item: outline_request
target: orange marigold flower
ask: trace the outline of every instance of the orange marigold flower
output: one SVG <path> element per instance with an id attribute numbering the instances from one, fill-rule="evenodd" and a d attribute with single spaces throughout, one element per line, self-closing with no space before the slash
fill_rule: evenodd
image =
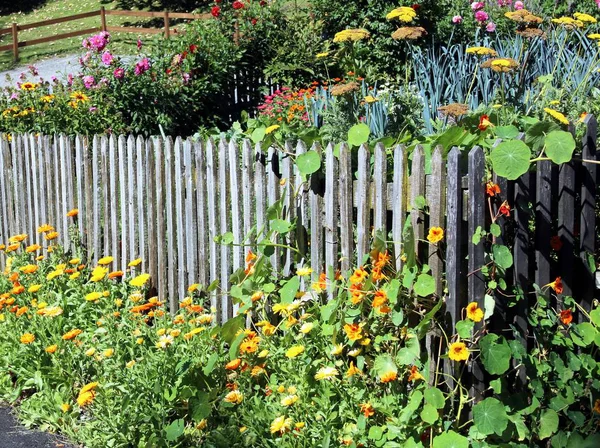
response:
<path id="1" fill-rule="evenodd" d="M 26 313 L 29 309 L 29 307 L 25 306 L 23 306 L 17 310 L 16 315 L 18 317 Z"/>
<path id="2" fill-rule="evenodd" d="M 363 324 L 354 323 L 352 324 L 346 324 L 343 328 L 349 340 L 353 341 L 361 339 L 363 337 L 362 330 Z"/>
<path id="3" fill-rule="evenodd" d="M 322 272 L 324 273 L 320 273 L 319 277 L 319 281 L 312 284 L 312 287 L 315 292 L 320 293 L 326 289 L 327 287 L 327 280 L 326 273 Z"/>
<path id="4" fill-rule="evenodd" d="M 75 209 L 70 210 L 66 215 L 68 217 L 76 217 L 78 215 L 79 211 L 79 210 L 75 208 Z"/>
<path id="5" fill-rule="evenodd" d="M 72 340 L 82 333 L 82 330 L 78 329 L 73 329 L 63 335 L 62 338 L 64 340 Z"/>
<path id="6" fill-rule="evenodd" d="M 488 196 L 493 197 L 501 193 L 501 190 L 499 186 L 495 183 L 490 181 L 486 185 L 486 192 Z"/>
<path id="7" fill-rule="evenodd" d="M 58 232 L 54 231 L 53 231 L 51 232 L 50 232 L 45 235 L 45 239 L 49 241 L 56 239 L 59 235 Z"/>
<path id="8" fill-rule="evenodd" d="M 397 372 L 395 371 L 388 371 L 390 372 L 386 372 L 381 375 L 380 380 L 382 383 L 386 383 L 394 381 L 397 379 Z"/>
<path id="9" fill-rule="evenodd" d="M 361 403 L 363 404 L 359 404 L 360 410 L 361 413 L 367 418 L 375 414 L 375 410 L 370 403 Z"/>
<path id="10" fill-rule="evenodd" d="M 419 380 L 425 380 L 425 379 L 422 374 L 419 373 L 418 370 L 417 366 L 412 365 L 408 379 L 408 381 L 412 381 L 413 382 Z"/>
<path id="11" fill-rule="evenodd" d="M 241 359 L 239 358 L 237 358 L 227 363 L 225 367 L 226 370 L 236 370 L 241 364 Z"/>
<path id="12" fill-rule="evenodd" d="M 564 325 L 570 325 L 573 319 L 572 311 L 569 309 L 565 309 L 567 310 L 563 310 L 559 313 L 559 317 L 561 321 Z"/>
<path id="13" fill-rule="evenodd" d="M 20 342 L 27 345 L 33 343 L 35 340 L 35 335 L 34 335 L 30 333 L 24 333 L 20 338 Z"/>
<path id="14" fill-rule="evenodd" d="M 119 278 L 123 277 L 124 273 L 123 271 L 115 271 L 108 274 L 108 279 L 112 279 Z"/>
<path id="15" fill-rule="evenodd" d="M 27 247 L 26 250 L 27 253 L 31 253 L 40 250 L 42 247 L 38 244 L 34 244 Z"/>
<path id="16" fill-rule="evenodd" d="M 373 308 L 379 308 L 383 306 L 387 303 L 388 299 L 387 294 L 384 290 L 379 290 L 375 292 L 375 293 L 372 305 Z"/>
<path id="17" fill-rule="evenodd" d="M 444 238 L 444 230 L 440 227 L 431 227 L 428 234 L 427 239 L 430 243 L 434 244 L 440 241 Z"/>

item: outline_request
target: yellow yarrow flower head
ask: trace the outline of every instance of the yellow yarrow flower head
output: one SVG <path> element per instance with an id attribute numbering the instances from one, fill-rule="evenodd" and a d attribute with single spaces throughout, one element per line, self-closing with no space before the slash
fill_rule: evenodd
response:
<path id="1" fill-rule="evenodd" d="M 481 56 L 488 56 L 497 57 L 497 52 L 491 48 L 479 46 L 474 46 L 476 47 L 470 47 L 466 49 L 466 54 L 473 54 Z"/>
<path id="2" fill-rule="evenodd" d="M 407 7 L 403 6 L 395 9 L 389 12 L 386 16 L 386 20 L 392 20 L 396 19 L 401 22 L 408 23 L 412 22 L 417 16 L 416 11 L 411 7 Z"/>
<path id="3" fill-rule="evenodd" d="M 589 14 L 576 12 L 576 13 L 572 14 L 575 19 L 585 23 L 597 23 L 597 19 L 590 15 Z"/>
<path id="4" fill-rule="evenodd" d="M 364 29 L 347 29 L 337 33 L 334 37 L 333 42 L 342 42 L 355 41 L 367 39 L 370 37 L 370 33 Z"/>

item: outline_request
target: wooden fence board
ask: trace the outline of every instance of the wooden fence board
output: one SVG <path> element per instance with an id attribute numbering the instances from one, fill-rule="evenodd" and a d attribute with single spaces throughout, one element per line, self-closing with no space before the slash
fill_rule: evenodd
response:
<path id="1" fill-rule="evenodd" d="M 167 275 L 163 275 L 168 267 L 167 262 L 168 256 L 166 251 L 167 239 L 166 231 L 165 186 L 165 147 L 160 139 L 156 138 L 154 142 L 156 181 L 155 185 L 156 189 L 156 224 L 157 267 L 163 274 L 158 277 L 158 292 L 160 298 L 166 299 L 168 292 L 168 282 Z"/>
<path id="2" fill-rule="evenodd" d="M 283 213 L 282 218 L 289 222 L 293 222 L 295 218 L 296 209 L 294 205 L 293 190 L 294 185 L 293 180 L 293 171 L 292 160 L 289 154 L 293 153 L 291 142 L 286 142 L 285 147 L 286 154 L 281 161 L 282 169 L 282 176 L 280 190 L 280 196 L 283 201 Z M 293 263 L 293 255 L 291 249 L 285 248 L 283 258 L 283 275 L 288 276 L 291 271 L 291 267 Z M 292 247 L 296 239 L 295 232 L 292 228 L 285 236 L 285 243 L 288 247 Z"/>
<path id="3" fill-rule="evenodd" d="M 352 164 L 350 148 L 346 143 L 341 143 L 339 153 L 339 194 L 337 198 L 339 202 L 340 214 L 340 230 L 341 270 L 344 275 L 350 270 L 354 263 L 353 197 L 353 183 Z"/>
<path id="4" fill-rule="evenodd" d="M 109 163 L 110 195 L 109 199 L 110 221 L 110 229 L 111 233 L 110 240 L 110 251 L 103 255 L 110 255 L 118 262 L 121 252 L 120 250 L 119 225 L 118 217 L 119 213 L 119 172 L 117 162 L 118 141 L 113 134 L 109 140 Z"/>
<path id="5" fill-rule="evenodd" d="M 535 214 L 536 223 L 540 223 L 542 225 L 536 225 L 535 246 L 535 257 L 536 267 L 535 282 L 542 287 L 550 282 L 550 241 L 552 234 L 552 197 L 551 193 L 552 177 L 552 162 L 548 161 L 537 161 L 536 180 L 536 191 Z"/>
<path id="6" fill-rule="evenodd" d="M 161 300 L 166 299 L 159 287 L 160 278 L 163 276 L 159 274 L 159 266 L 162 274 L 162 265 L 159 265 L 159 255 L 158 241 L 159 243 L 158 228 L 162 223 L 162 219 L 159 218 L 158 205 L 159 200 L 157 196 L 159 188 L 157 184 L 158 176 L 157 164 L 156 160 L 158 147 L 157 149 L 152 141 L 148 140 L 145 145 L 145 153 L 147 185 L 147 236 L 148 246 L 146 252 L 148 258 L 144 262 L 151 277 L 150 284 Z"/>
<path id="7" fill-rule="evenodd" d="M 445 222 L 445 208 L 444 199 L 446 195 L 445 187 L 446 183 L 445 163 L 443 159 L 443 147 L 437 146 L 432 154 L 431 165 L 431 180 L 430 187 L 427 192 L 427 202 L 429 206 L 429 226 L 446 229 Z M 443 283 L 444 269 L 443 254 L 438 246 L 430 245 L 429 250 L 428 264 L 430 265 L 432 275 L 436 280 L 436 294 L 441 297 L 443 289 Z"/>
<path id="8" fill-rule="evenodd" d="M 208 234 L 209 248 L 209 256 L 210 284 L 219 280 L 218 266 L 219 266 L 218 246 L 215 240 L 216 236 L 219 235 L 217 217 L 217 183 L 216 148 L 212 139 L 207 142 L 206 149 L 206 165 L 207 187 Z M 221 310 L 220 299 L 218 299 L 215 291 L 211 296 L 211 306 L 217 309 L 217 316 L 221 316 Z"/>
<path id="9" fill-rule="evenodd" d="M 369 191 L 370 180 L 369 149 L 364 144 L 359 148 L 358 157 L 358 174 L 356 191 L 357 197 L 357 265 L 362 264 L 364 256 L 369 253 L 370 235 L 369 229 L 370 225 L 370 214 Z"/>
<path id="10" fill-rule="evenodd" d="M 126 169 L 127 181 L 126 185 L 127 189 L 127 212 L 128 238 L 122 243 L 128 246 L 128 252 L 127 257 L 123 257 L 123 262 L 121 270 L 125 272 L 128 267 L 129 262 L 137 258 L 138 254 L 139 234 L 137 225 L 139 221 L 143 221 L 143 216 L 137 216 L 138 209 L 137 205 L 138 197 L 136 189 L 136 181 L 141 184 L 146 177 L 141 173 L 138 178 L 136 171 L 136 140 L 131 134 L 127 139 L 127 158 Z"/>
<path id="11" fill-rule="evenodd" d="M 198 255 L 198 265 L 199 273 L 198 282 L 202 285 L 206 287 L 209 282 L 208 268 L 209 250 L 208 244 L 207 205 L 207 178 L 206 157 L 203 145 L 197 142 L 194 147 L 196 185 L 197 221 Z"/>
<path id="12" fill-rule="evenodd" d="M 242 153 L 243 151 L 242 170 L 242 188 L 243 210 L 243 226 L 244 244 L 251 244 L 253 240 L 251 233 L 254 223 L 255 210 L 253 198 L 254 198 L 253 171 L 253 149 L 251 143 L 247 138 L 243 142 Z M 245 245 L 242 251 L 242 259 L 247 250 Z"/>
<path id="13" fill-rule="evenodd" d="M 268 207 L 273 206 L 279 199 L 279 183 L 280 179 L 278 150 L 275 147 L 271 146 L 268 151 L 267 162 L 268 160 L 266 173 L 267 177 L 267 199 Z M 279 247 L 275 247 L 271 256 L 271 263 L 274 271 L 279 272 L 281 268 L 281 250 Z M 270 240 L 276 244 L 280 244 L 280 239 L 276 233 L 274 233 Z M 266 227 L 270 227 L 270 223 L 266 223 Z"/>
<path id="14" fill-rule="evenodd" d="M 220 140 L 218 150 L 218 176 L 219 192 L 218 199 L 219 203 L 218 207 L 219 211 L 219 236 L 230 232 L 229 215 L 230 204 L 228 187 L 229 187 L 227 158 L 228 146 L 224 140 Z M 220 298 L 221 306 L 221 321 L 224 322 L 232 317 L 232 308 L 228 293 L 229 289 L 229 278 L 231 271 L 230 246 L 223 244 L 220 247 L 220 274 L 221 294 Z"/>
<path id="15" fill-rule="evenodd" d="M 117 151 L 116 155 L 117 161 L 119 181 L 118 182 L 118 207 L 120 219 L 117 224 L 119 231 L 118 244 L 120 252 L 120 256 L 116 257 L 113 265 L 116 270 L 125 270 L 129 259 L 129 252 L 128 241 L 133 236 L 129 234 L 130 229 L 128 221 L 130 207 L 129 205 L 127 175 L 128 155 L 128 141 L 126 137 L 122 135 L 117 138 Z"/>
<path id="16" fill-rule="evenodd" d="M 308 235 L 309 223 L 308 188 L 308 184 L 303 178 L 297 167 L 295 167 L 294 182 L 294 191 L 296 195 L 296 214 L 298 218 L 296 232 L 298 248 L 304 259 L 308 256 Z M 306 146 L 303 141 L 300 140 L 296 147 L 296 158 L 307 152 Z"/>
<path id="17" fill-rule="evenodd" d="M 402 260 L 403 246 L 402 235 L 406 217 L 407 204 L 408 172 L 406 150 L 403 145 L 397 145 L 394 150 L 394 161 L 392 207 L 393 212 L 392 219 L 392 238 L 394 246 L 395 267 L 397 272 L 401 272 L 403 263 Z"/>
<path id="18" fill-rule="evenodd" d="M 318 280 L 319 272 L 325 272 L 323 262 L 324 262 L 323 243 L 323 196 L 321 191 L 322 187 L 318 182 L 317 178 L 311 180 L 311 189 L 309 194 L 310 208 L 310 252 L 311 250 L 310 264 L 313 270 L 312 279 L 314 281 Z M 318 143 L 314 143 L 311 150 L 321 153 L 321 149 Z"/>
<path id="19" fill-rule="evenodd" d="M 169 307 L 172 312 L 177 309 L 178 302 L 177 295 L 177 261 L 176 256 L 177 246 L 177 242 L 175 218 L 174 179 L 173 141 L 168 137 L 164 142 L 164 151 L 165 157 L 164 161 L 165 203 L 166 229 L 167 246 L 166 250 L 167 256 L 167 269 L 168 287 Z"/>
<path id="20" fill-rule="evenodd" d="M 423 241 L 425 237 L 425 233 L 424 214 L 422 208 L 419 208 L 418 202 L 418 198 L 425 196 L 425 183 L 426 179 L 425 172 L 425 156 L 423 148 L 418 144 L 413 151 L 412 167 L 410 181 L 410 190 L 411 222 L 414 234 L 414 242 L 415 252 L 420 255 L 423 251 L 424 245 Z"/>
<path id="21" fill-rule="evenodd" d="M 387 208 L 387 165 L 385 148 L 382 143 L 378 143 L 375 148 L 374 155 L 374 171 L 373 175 L 374 191 L 374 227 L 375 231 L 380 231 L 387 232 L 386 222 Z"/>
<path id="22" fill-rule="evenodd" d="M 31 159 L 30 157 L 33 149 L 30 145 L 30 134 L 25 134 L 22 138 L 22 159 L 23 163 L 22 167 L 24 171 L 23 175 L 25 197 L 29 199 L 25 201 L 26 220 L 26 224 L 23 232 L 28 233 L 28 239 L 24 243 L 32 243 L 35 238 L 35 231 L 33 228 L 34 215 L 33 214 L 33 201 L 29 198 L 32 198 L 32 172 Z"/>
<path id="23" fill-rule="evenodd" d="M 150 166 L 150 160 L 149 153 L 151 149 L 150 140 L 146 141 L 139 135 L 136 141 L 135 151 L 137 180 L 133 187 L 137 189 L 137 202 L 137 220 L 138 226 L 137 231 L 138 235 L 137 242 L 137 254 L 132 254 L 132 258 L 142 258 L 141 270 L 146 271 L 149 267 L 147 240 L 148 226 L 149 222 L 148 217 L 148 213 L 150 205 L 149 194 L 154 188 L 150 188 L 150 183 L 153 177 L 154 172 Z"/>
<path id="24" fill-rule="evenodd" d="M 187 139 L 184 143 L 184 151 L 183 155 L 185 183 L 185 231 L 186 261 L 187 277 L 185 278 L 187 287 L 197 282 L 198 275 L 197 268 L 197 235 L 196 206 L 196 194 L 194 180 L 194 158 L 193 160 L 194 145 L 191 139 Z"/>
<path id="25" fill-rule="evenodd" d="M 84 155 L 87 150 L 87 146 L 83 137 L 78 135 L 75 140 L 75 165 L 76 177 L 74 178 L 77 200 L 76 208 L 78 208 L 79 213 L 76 219 L 77 221 L 79 232 L 82 237 L 82 242 L 85 247 L 87 244 L 87 233 L 84 228 L 86 208 L 85 199 L 85 171 L 86 165 L 84 162 Z"/>
<path id="26" fill-rule="evenodd" d="M 38 155 L 37 153 L 38 163 L 39 192 L 40 208 L 40 225 L 48 223 L 48 208 L 47 193 L 45 161 L 48 156 L 48 138 L 44 136 L 39 136 L 38 139 Z M 38 234 L 39 236 L 40 246 L 43 236 Z M 4 172 L 1 169 L 0 172 Z"/>
<path id="27" fill-rule="evenodd" d="M 233 235 L 232 260 L 232 270 L 235 271 L 243 266 L 244 251 L 242 246 L 243 242 L 244 222 L 243 216 L 242 189 L 240 159 L 240 152 L 237 144 L 233 140 L 228 146 L 227 162 L 229 171 L 229 180 L 231 224 L 231 230 Z"/>
<path id="28" fill-rule="evenodd" d="M 325 213 L 325 271 L 329 280 L 329 300 L 333 299 L 335 273 L 338 266 L 338 211 L 338 161 L 334 154 L 334 146 L 331 142 L 326 149 L 326 180 L 324 201 Z"/>
<path id="29" fill-rule="evenodd" d="M 175 285 L 175 289 L 177 297 L 177 303 L 184 298 L 186 294 L 187 272 L 186 255 L 185 216 L 184 204 L 185 186 L 185 180 L 182 160 L 184 148 L 182 139 L 178 136 L 175 141 L 174 152 L 174 175 L 173 179 L 175 199 L 174 200 L 174 214 L 176 234 L 176 246 L 177 252 L 176 261 L 177 265 L 176 270 Z M 171 312 L 175 312 L 177 308 L 173 307 Z"/>

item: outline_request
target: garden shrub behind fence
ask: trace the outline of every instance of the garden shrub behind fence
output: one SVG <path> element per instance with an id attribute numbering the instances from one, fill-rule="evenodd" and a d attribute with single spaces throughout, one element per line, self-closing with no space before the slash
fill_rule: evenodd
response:
<path id="1" fill-rule="evenodd" d="M 410 233 L 403 233 L 407 219 L 411 221 L 416 251 L 421 261 L 429 265 L 437 284 L 437 296 L 445 298 L 448 321 L 457 322 L 466 303 L 476 300 L 483 308 L 487 286 L 480 267 L 486 264 L 485 244 L 474 244 L 472 237 L 479 229 L 489 229 L 488 202 L 496 199 L 486 197 L 484 151 L 478 146 L 467 152 L 454 148 L 444 156 L 444 148 L 436 147 L 427 166 L 424 149 L 418 145 L 410 155 L 402 145 L 389 152 L 379 143 L 372 154 L 365 145 L 357 151 L 342 143 L 336 158 L 334 145 L 312 148 L 323 152 L 324 168 L 305 183 L 290 157 L 273 147 L 266 153 L 247 142 L 196 142 L 191 140 L 112 136 L 81 137 L 14 135 L 11 142 L 1 141 L 0 174 L 0 241 L 5 242 L 13 234 L 28 233 L 32 244 L 42 242 L 36 228 L 46 222 L 60 227 L 60 242 L 68 248 L 70 244 L 65 214 L 74 207 L 79 209 L 76 223 L 82 235 L 82 243 L 95 263 L 103 255 L 115 256 L 115 269 L 126 270 L 128 262 L 140 256 L 159 297 L 168 298 L 172 310 L 186 294 L 186 286 L 196 282 L 206 285 L 218 280 L 220 286 L 211 298 L 223 322 L 234 315 L 234 307 L 228 294 L 230 274 L 244 266 L 245 253 L 260 241 L 269 223 L 269 207 L 282 197 L 286 219 L 298 218 L 297 228 L 280 243 L 297 244 L 317 280 L 320 272 L 348 271 L 368 254 L 372 235 L 380 229 L 390 233 L 397 270 L 402 268 L 401 255 Z M 529 336 L 526 312 L 532 284 L 547 285 L 557 272 L 562 275 L 565 295 L 574 295 L 587 310 L 596 294 L 594 271 L 587 258 L 596 254 L 596 217 L 597 166 L 576 161 L 559 166 L 541 160 L 534 171 L 513 182 L 496 179 L 513 213 L 498 221 L 505 230 L 500 234 L 514 236 L 513 265 L 508 276 L 507 291 L 515 284 L 525 293 L 516 307 L 507 307 L 507 298 L 498 293 L 492 326 L 501 330 L 512 325 L 525 342 Z M 287 275 L 296 261 L 291 250 L 277 246 L 271 258 L 274 267 Z M 596 159 L 596 119 L 588 116 L 583 158 Z M 445 227 L 446 240 L 441 249 L 426 243 L 426 229 L 435 226 Z M 549 240 L 556 234 L 563 242 L 556 264 Z M 220 245 L 214 238 L 230 232 L 234 245 Z M 308 150 L 301 141 L 295 148 L 287 144 L 285 152 L 301 154 Z M 351 157 L 357 156 L 358 170 L 353 174 Z"/>

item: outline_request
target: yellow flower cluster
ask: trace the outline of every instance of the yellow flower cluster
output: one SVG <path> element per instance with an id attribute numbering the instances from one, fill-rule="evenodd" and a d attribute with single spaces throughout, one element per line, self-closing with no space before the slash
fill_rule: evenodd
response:
<path id="1" fill-rule="evenodd" d="M 370 34 L 367 30 L 363 29 L 346 29 L 335 34 L 333 41 L 336 42 L 343 42 L 364 40 L 369 38 Z"/>

